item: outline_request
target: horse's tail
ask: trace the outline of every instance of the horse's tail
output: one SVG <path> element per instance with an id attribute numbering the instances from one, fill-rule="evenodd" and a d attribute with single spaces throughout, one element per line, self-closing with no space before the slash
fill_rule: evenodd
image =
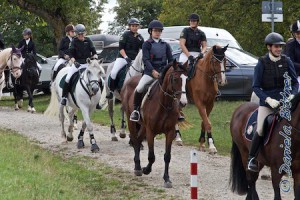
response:
<path id="1" fill-rule="evenodd" d="M 103 88 L 99 102 L 100 106 L 101 104 L 102 109 L 104 109 L 108 106 L 108 102 L 106 97 L 107 95 L 107 88 L 104 80 L 102 78 L 101 81 L 102 79 Z"/>
<path id="2" fill-rule="evenodd" d="M 55 83 L 54 81 L 51 85 L 51 97 L 50 102 L 45 112 L 44 111 L 44 115 L 48 116 L 52 116 L 54 117 L 58 116 L 59 112 L 59 107 L 57 94 L 55 88 L 55 84 L 53 83 Z"/>
<path id="3" fill-rule="evenodd" d="M 232 192 L 236 192 L 237 194 L 242 195 L 246 194 L 248 189 L 248 184 L 246 176 L 246 172 L 242 162 L 242 160 L 240 152 L 235 142 L 232 141 L 231 156 L 231 163 L 230 180 L 231 188 Z"/>

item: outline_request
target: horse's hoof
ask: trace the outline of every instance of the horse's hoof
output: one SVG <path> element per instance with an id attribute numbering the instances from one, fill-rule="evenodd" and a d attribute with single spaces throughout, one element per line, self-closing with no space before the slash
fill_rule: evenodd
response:
<path id="1" fill-rule="evenodd" d="M 200 152 L 206 152 L 205 146 L 200 146 L 199 149 Z"/>
<path id="2" fill-rule="evenodd" d="M 209 154 L 213 155 L 216 154 L 217 154 L 217 152 L 216 148 L 210 148 L 209 150 Z"/>
<path id="3" fill-rule="evenodd" d="M 182 142 L 181 138 L 177 138 L 179 139 L 176 139 L 176 145 L 179 146 L 183 146 L 183 140 Z"/>
<path id="4" fill-rule="evenodd" d="M 84 144 L 83 140 L 78 140 L 77 144 L 77 148 L 80 149 L 84 148 L 85 145 Z"/>
<path id="5" fill-rule="evenodd" d="M 170 181 L 168 181 L 164 183 L 164 187 L 167 188 L 172 188 L 172 182 Z"/>
<path id="6" fill-rule="evenodd" d="M 74 130 L 78 130 L 78 128 L 77 124 L 74 124 L 73 128 L 74 126 Z"/>
<path id="7" fill-rule="evenodd" d="M 31 112 L 31 108 L 32 107 L 28 106 L 27 112 Z"/>
<path id="8" fill-rule="evenodd" d="M 100 149 L 97 144 L 92 144 L 91 149 L 92 153 L 96 153 L 100 151 Z"/>
<path id="9" fill-rule="evenodd" d="M 31 112 L 32 113 L 36 113 L 36 111 L 34 107 L 32 107 Z"/>
<path id="10" fill-rule="evenodd" d="M 119 134 L 120 138 L 126 138 L 126 133 L 121 133 Z"/>
<path id="11" fill-rule="evenodd" d="M 145 166 L 143 169 L 142 167 L 143 174 L 148 175 L 150 174 L 151 170 L 148 170 Z"/>
<path id="12" fill-rule="evenodd" d="M 71 137 L 67 136 L 67 141 L 69 142 L 73 141 L 73 137 Z"/>
<path id="13" fill-rule="evenodd" d="M 19 107 L 16 103 L 15 107 L 15 111 L 18 111 L 19 109 Z"/>
<path id="14" fill-rule="evenodd" d="M 23 99 L 22 99 L 18 101 L 18 105 L 20 109 L 21 108 L 23 107 Z"/>
<path id="15" fill-rule="evenodd" d="M 116 136 L 112 136 L 111 139 L 111 141 L 118 141 L 118 138 Z"/>
<path id="16" fill-rule="evenodd" d="M 137 176 L 142 176 L 143 172 L 142 174 L 142 170 L 134 170 L 134 174 Z"/>

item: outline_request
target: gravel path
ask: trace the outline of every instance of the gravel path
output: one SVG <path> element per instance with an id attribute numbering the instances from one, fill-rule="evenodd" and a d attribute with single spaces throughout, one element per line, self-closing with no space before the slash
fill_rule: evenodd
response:
<path id="1" fill-rule="evenodd" d="M 87 133 L 84 139 L 87 148 L 79 150 L 76 147 L 77 138 L 72 142 L 64 143 L 60 135 L 60 125 L 58 119 L 47 117 L 41 114 L 32 114 L 22 111 L 15 112 L 12 108 L 0 107 L 0 127 L 14 130 L 27 137 L 39 143 L 44 148 L 50 149 L 54 151 L 64 151 L 68 154 L 77 154 L 96 158 L 112 167 L 119 168 L 126 171 L 134 176 L 133 171 L 134 166 L 133 159 L 133 150 L 128 144 L 128 137 L 121 139 L 117 142 L 112 142 L 110 136 L 109 128 L 97 125 L 94 125 L 94 129 L 95 137 L 100 148 L 100 152 L 93 155 L 90 151 L 89 138 Z M 245 199 L 245 196 L 238 196 L 230 191 L 228 184 L 230 169 L 230 157 L 216 155 L 212 156 L 207 153 L 198 152 L 198 175 L 198 189 L 199 198 L 204 200 Z M 190 199 L 190 152 L 192 147 L 186 146 L 180 147 L 173 144 L 172 153 L 172 157 L 170 165 L 170 177 L 173 184 L 173 188 L 165 190 L 168 194 L 177 196 L 180 199 Z M 163 188 L 163 179 L 162 179 L 164 167 L 163 154 L 164 156 L 164 139 L 155 141 L 155 147 L 156 161 L 153 166 L 153 170 L 149 176 L 143 175 L 141 178 L 154 187 L 159 188 Z M 274 198 L 271 181 L 258 179 L 257 187 L 260 198 L 266 200 Z M 146 149 L 141 152 L 141 162 L 143 168 L 147 163 L 147 145 L 144 145 Z M 282 194 L 283 199 L 293 199 L 293 194 L 291 192 Z M 264 169 L 262 174 L 270 174 L 269 169 Z M 79 131 L 75 131 L 74 137 L 76 138 Z"/>

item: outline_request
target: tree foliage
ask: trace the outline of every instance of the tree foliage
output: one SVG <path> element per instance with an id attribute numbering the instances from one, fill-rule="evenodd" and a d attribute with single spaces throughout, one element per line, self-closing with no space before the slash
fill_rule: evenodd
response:
<path id="1" fill-rule="evenodd" d="M 117 0 L 118 5 L 113 8 L 114 12 L 116 12 L 115 22 L 111 23 L 109 29 L 110 29 L 109 33 L 115 33 L 125 29 L 120 29 L 120 26 L 126 27 L 127 26 L 127 22 L 129 19 L 134 17 L 140 20 L 142 28 L 143 27 L 147 27 L 150 22 L 154 19 L 157 19 L 162 9 L 162 1 L 160 0 L 150 0 L 152 1 L 146 0 Z M 114 30 L 115 28 L 116 27 L 120 30 Z"/>
<path id="2" fill-rule="evenodd" d="M 200 0 L 179 0 L 175 1 L 169 0 L 163 0 L 163 7 L 159 18 L 164 24 L 169 26 L 180 25 L 188 25 L 187 18 L 190 14 L 194 12 L 199 14 L 201 19 L 201 25 L 211 27 L 223 28 L 229 31 L 238 41 L 244 49 L 256 55 L 262 55 L 267 51 L 263 43 L 263 42 L 266 35 L 271 32 L 271 22 L 261 22 L 262 6 L 262 1 L 258 0 L 233 0 L 229 1 L 223 0 L 212 0 L 208 1 Z M 289 26 L 300 16 L 300 4 L 295 1 L 283 1 L 283 17 L 284 19 L 283 23 L 275 23 L 275 31 L 283 35 L 287 40 L 290 36 Z"/>
<path id="3" fill-rule="evenodd" d="M 88 33 L 94 33 L 98 28 L 101 21 L 103 7 L 103 3 L 107 3 L 107 0 L 37 0 L 0 0 L 0 8 L 6 12 L 0 12 L 0 18 L 2 23 L 0 26 L 4 34 L 5 39 L 9 39 L 6 43 L 16 42 L 15 39 L 9 37 L 14 35 L 14 38 L 20 38 L 22 31 L 25 27 L 30 27 L 33 31 L 38 50 L 42 48 L 42 52 L 49 52 L 43 48 L 48 48 L 48 44 L 56 46 L 51 48 L 51 51 L 56 48 L 60 40 L 64 35 L 64 29 L 67 24 L 72 23 L 74 24 L 81 23 L 86 26 Z"/>

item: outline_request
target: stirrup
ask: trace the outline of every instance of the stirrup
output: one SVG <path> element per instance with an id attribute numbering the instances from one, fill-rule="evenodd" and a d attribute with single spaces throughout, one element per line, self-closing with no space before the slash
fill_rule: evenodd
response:
<path id="1" fill-rule="evenodd" d="M 259 169 L 258 162 L 255 157 L 253 157 L 248 161 L 247 168 L 248 170 L 254 172 L 259 172 Z"/>
<path id="2" fill-rule="evenodd" d="M 140 115 L 139 111 L 135 110 L 131 113 L 130 117 L 130 121 L 133 121 L 138 122 L 140 119 Z"/>

